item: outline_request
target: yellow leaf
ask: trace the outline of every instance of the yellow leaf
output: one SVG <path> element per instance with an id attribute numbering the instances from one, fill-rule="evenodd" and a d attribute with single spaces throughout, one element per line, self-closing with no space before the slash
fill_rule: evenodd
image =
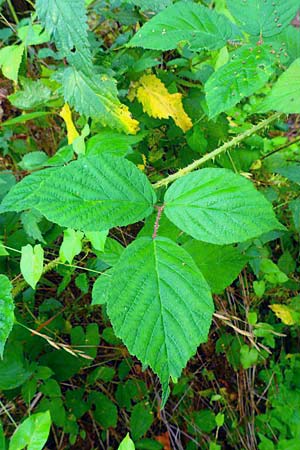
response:
<path id="1" fill-rule="evenodd" d="M 292 314 L 292 311 L 287 307 L 289 306 L 278 304 L 274 304 L 269 306 L 270 308 L 275 314 L 284 324 L 288 325 L 292 325 L 296 323 L 296 322 Z"/>
<path id="2" fill-rule="evenodd" d="M 166 119 L 172 117 L 178 127 L 179 127 L 185 132 L 189 130 L 193 125 L 190 118 L 183 109 L 182 98 L 182 94 L 180 93 L 170 94 L 164 84 L 153 74 L 151 75 L 143 75 L 138 82 L 134 90 L 131 92 L 129 97 L 131 100 L 136 97 L 143 107 L 144 112 L 155 118 L 162 118 Z"/>
<path id="3" fill-rule="evenodd" d="M 75 127 L 72 117 L 72 114 L 69 105 L 66 103 L 60 112 L 60 115 L 65 122 L 67 130 L 68 144 L 71 145 L 74 141 L 75 139 L 79 137 L 79 134 Z"/>
<path id="4" fill-rule="evenodd" d="M 116 115 L 124 126 L 126 133 L 132 134 L 136 134 L 139 129 L 139 123 L 137 120 L 133 119 L 129 110 L 127 106 L 123 105 L 120 105 L 116 111 Z"/>

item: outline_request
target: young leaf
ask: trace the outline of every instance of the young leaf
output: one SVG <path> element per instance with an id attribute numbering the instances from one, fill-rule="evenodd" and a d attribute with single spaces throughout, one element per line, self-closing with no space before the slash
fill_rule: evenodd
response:
<path id="1" fill-rule="evenodd" d="M 97 157 L 82 158 L 58 169 L 48 169 L 28 176 L 15 186 L 3 200 L 1 211 L 19 211 L 25 209 L 35 208 L 51 221 L 57 223 L 62 226 L 84 231 L 105 230 L 117 226 L 123 226 L 139 221 L 151 214 L 156 200 L 156 196 L 154 191 L 145 175 L 138 170 L 134 164 L 124 159 L 107 154 L 103 154 Z"/>
<path id="2" fill-rule="evenodd" d="M 230 61 L 226 64 L 222 66 L 215 72 L 211 75 L 205 85 L 206 99 L 209 111 L 209 117 L 211 118 L 222 112 L 227 110 L 241 101 L 244 97 L 249 96 L 259 89 L 264 86 L 273 72 L 272 65 L 273 61 L 267 46 L 252 46 L 248 45 L 242 47 L 233 53 Z"/>
<path id="3" fill-rule="evenodd" d="M 299 3 L 298 0 L 286 0 L 283 2 L 280 0 L 226 0 L 227 7 L 231 13 L 240 23 L 244 31 L 252 35 L 259 36 L 262 38 L 275 35 L 281 32 L 291 21 L 295 16 L 299 7 Z"/>
<path id="4" fill-rule="evenodd" d="M 3 358 L 4 347 L 7 339 L 12 329 L 14 321 L 14 306 L 13 299 L 11 294 L 12 286 L 8 278 L 4 275 L 0 275 L 0 358 Z"/>
<path id="5" fill-rule="evenodd" d="M 99 251 L 102 252 L 104 251 L 105 244 L 109 230 L 105 230 L 103 231 L 87 232 L 85 233 L 86 237 L 91 243 L 94 248 Z"/>
<path id="6" fill-rule="evenodd" d="M 87 33 L 87 21 L 84 0 L 36 0 L 36 10 L 39 17 L 47 32 L 53 37 L 58 49 L 63 56 L 67 58 L 69 63 L 81 70 L 91 71 L 92 65 L 92 58 Z"/>
<path id="7" fill-rule="evenodd" d="M 59 79 L 63 86 L 64 95 L 65 101 L 75 108 L 76 111 L 85 116 L 95 118 L 104 126 L 115 128 L 119 131 L 132 134 L 136 134 L 138 127 L 138 122 L 132 118 L 129 110 L 127 106 L 121 104 L 117 96 L 118 94 L 115 81 L 109 78 L 105 75 L 90 74 L 86 75 L 82 72 L 73 68 L 69 67 L 62 74 Z"/>
<path id="8" fill-rule="evenodd" d="M 206 280 L 210 286 L 213 293 L 220 293 L 235 280 L 247 262 L 247 258 L 240 253 L 237 248 L 231 245 L 225 246 L 211 244 L 193 240 L 189 240 L 184 246 L 185 250 L 190 254 L 196 263 Z"/>
<path id="9" fill-rule="evenodd" d="M 165 195 L 165 212 L 168 218 L 179 228 L 199 240 L 219 245 L 242 242 L 274 229 L 285 229 L 276 219 L 271 205 L 263 195 L 257 191 L 249 180 L 226 169 L 212 169 L 208 168 L 196 171 L 178 179 L 167 191 Z"/>
<path id="10" fill-rule="evenodd" d="M 222 48 L 227 42 L 227 40 L 234 39 L 240 35 L 237 28 L 224 16 L 217 13 L 213 10 L 198 4 L 185 2 L 182 1 L 170 6 L 158 14 L 142 27 L 131 40 L 129 46 L 138 46 L 149 49 L 160 50 L 168 50 L 175 49 L 181 41 L 187 41 L 192 50 L 208 49 L 212 50 Z"/>
<path id="11" fill-rule="evenodd" d="M 118 446 L 118 450 L 135 450 L 135 446 L 133 442 L 130 438 L 129 433 L 128 433 L 124 439 L 122 441 L 119 447 Z"/>
<path id="12" fill-rule="evenodd" d="M 24 45 L 13 45 L 4 47 L 0 49 L 0 67 L 5 77 L 17 83 L 18 79 L 18 75 L 19 69 L 21 64 L 24 51 Z"/>
<path id="13" fill-rule="evenodd" d="M 33 414 L 20 424 L 14 433 L 10 441 L 9 450 L 21 450 L 25 448 L 25 447 L 29 450 L 42 450 L 47 441 L 49 435 L 51 423 L 51 417 L 49 411 Z"/>
<path id="14" fill-rule="evenodd" d="M 164 402 L 167 396 L 169 379 L 179 377 L 188 360 L 195 352 L 199 344 L 206 341 L 211 322 L 213 311 L 213 303 L 209 288 L 203 276 L 188 253 L 169 239 L 163 238 L 139 238 L 126 248 L 113 270 L 107 302 L 107 310 L 116 335 L 122 339 L 130 352 L 138 357 L 144 365 L 149 365 L 159 377 L 162 383 L 164 392 Z"/>
<path id="15" fill-rule="evenodd" d="M 33 247 L 29 244 L 21 248 L 22 249 L 20 265 L 21 272 L 26 282 L 34 289 L 35 289 L 37 283 L 41 277 L 43 272 L 43 266 L 44 252 L 40 244 L 36 245 Z"/>
<path id="16" fill-rule="evenodd" d="M 133 92 L 132 100 L 135 96 L 143 106 L 143 110 L 150 116 L 157 118 L 167 118 L 172 117 L 178 127 L 179 127 L 185 132 L 189 130 L 193 125 L 191 120 L 184 110 L 182 102 L 182 94 L 178 93 L 170 94 L 162 81 L 155 76 L 156 75 L 143 75 L 138 82 L 138 83 Z"/>
<path id="17" fill-rule="evenodd" d="M 291 65 L 278 79 L 272 88 L 271 92 L 258 108 L 258 112 L 266 112 L 272 110 L 278 111 L 289 114 L 296 113 L 300 113 L 300 98 L 299 94 L 300 88 L 300 58 L 297 58 Z"/>
<path id="18" fill-rule="evenodd" d="M 77 231 L 69 228 L 64 231 L 64 236 L 62 244 L 59 251 L 60 258 L 63 262 L 68 261 L 71 265 L 75 256 L 81 252 L 82 248 L 82 240 L 84 236 L 83 232 Z"/>

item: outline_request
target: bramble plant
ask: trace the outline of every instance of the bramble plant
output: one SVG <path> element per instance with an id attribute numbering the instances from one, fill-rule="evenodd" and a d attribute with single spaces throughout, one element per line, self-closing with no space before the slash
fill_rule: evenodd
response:
<path id="1" fill-rule="evenodd" d="M 149 2 L 145 0 L 126 0 L 111 4 L 111 14 L 100 1 L 68 0 L 35 0 L 35 11 L 20 21 L 12 3 L 6 3 L 16 27 L 0 30 L 4 44 L 0 50 L 0 66 L 4 77 L 13 82 L 14 90 L 8 97 L 11 107 L 23 112 L 1 122 L 3 157 L 10 160 L 1 176 L 1 257 L 7 270 L 0 277 L 0 354 L 4 361 L 0 389 L 7 391 L 23 385 L 31 401 L 39 383 L 47 401 L 39 411 L 26 419 L 13 434 L 9 449 L 44 448 L 50 431 L 51 420 L 77 441 L 77 422 L 91 405 L 96 405 L 96 419 L 104 429 L 117 425 L 117 407 L 102 393 L 91 390 L 88 402 L 79 413 L 75 408 L 76 396 L 66 399 L 74 418 L 71 425 L 60 421 L 50 401 L 61 398 L 60 387 L 43 366 L 53 367 L 46 355 L 36 367 L 24 365 L 21 347 L 18 358 L 20 368 L 13 368 L 9 360 L 17 330 L 29 331 L 61 352 L 67 351 L 77 360 L 71 376 L 81 369 L 81 360 L 93 360 L 96 356 L 92 349 L 80 348 L 84 342 L 99 346 L 99 334 L 90 323 L 87 329 L 71 333 L 71 347 L 42 331 L 44 325 L 33 330 L 20 314 L 30 307 L 23 293 L 30 285 L 32 292 L 39 289 L 41 280 L 53 270 L 61 270 L 60 295 L 68 287 L 75 269 L 83 271 L 76 279 L 76 286 L 85 296 L 90 288 L 86 272 L 93 276 L 92 307 L 100 305 L 113 330 L 112 342 L 122 341 L 130 353 L 158 376 L 162 387 L 160 407 L 165 408 L 170 392 L 170 382 L 176 383 L 200 344 L 207 342 L 215 308 L 212 294 L 219 294 L 234 281 L 249 260 L 254 243 L 261 238 L 264 243 L 288 233 L 286 219 L 281 213 L 276 217 L 269 196 L 259 190 L 249 172 L 261 169 L 264 159 L 274 148 L 262 148 L 262 154 L 242 146 L 261 146 L 258 133 L 275 124 L 281 127 L 283 114 L 300 114 L 300 64 L 299 29 L 290 24 L 300 7 L 297 0 L 231 0 L 211 2 Z M 46 137 L 50 142 L 49 150 L 41 151 L 32 137 L 19 148 L 9 146 L 10 133 L 35 122 L 42 124 L 42 133 L 49 127 L 61 137 Z M 289 278 L 262 252 L 263 265 L 252 267 L 255 274 L 263 274 L 255 286 L 257 298 L 263 297 L 266 283 L 285 283 Z M 299 165 L 296 160 L 273 168 L 275 172 L 299 184 Z M 109 44 L 96 32 L 100 23 L 110 29 L 109 20 L 125 21 L 117 36 L 109 36 Z M 258 351 L 245 345 L 241 348 L 239 364 L 246 370 L 258 361 Z M 130 238 L 125 248 L 117 242 L 114 231 L 129 230 Z M 270 309 L 286 323 L 291 313 L 275 303 Z M 295 218 L 299 213 L 298 189 L 288 202 Z M 118 448 L 131 449 L 135 446 L 128 435 Z M 20 260 L 10 267 L 10 259 L 19 250 Z M 223 426 L 224 417 L 223 413 L 216 420 L 217 430 Z M 143 436 L 145 432 L 131 432 L 135 442 Z M 112 419 L 108 419 L 97 405 L 102 403 Z M 74 259 L 82 253 L 84 264 L 73 264 Z M 224 352 L 230 342 L 224 338 L 219 350 Z M 14 382 L 10 385 L 8 369 L 13 371 Z M 128 14 L 127 19 L 120 17 L 123 6 Z M 53 245 L 59 243 L 59 250 L 53 256 Z M 53 302 L 54 318 L 60 307 Z M 210 449 L 220 448 L 212 440 Z M 31 386 L 25 385 L 35 373 Z M 78 401 L 83 398 L 84 392 L 78 393 Z M 73 266 L 72 273 L 62 271 Z M 68 379 L 63 373 L 57 380 Z M 267 331 L 259 337 L 269 338 Z M 46 325 L 53 320 L 45 317 Z M 20 271 L 24 280 L 16 277 Z"/>

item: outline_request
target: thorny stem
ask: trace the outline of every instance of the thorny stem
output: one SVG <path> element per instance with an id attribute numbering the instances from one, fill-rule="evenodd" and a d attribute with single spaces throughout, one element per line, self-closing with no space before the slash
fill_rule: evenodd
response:
<path id="1" fill-rule="evenodd" d="M 152 237 L 154 240 L 157 236 L 157 234 L 159 227 L 159 222 L 162 214 L 165 207 L 165 205 L 162 205 L 157 207 L 157 215 L 156 220 L 154 225 L 154 229 Z"/>
<path id="2" fill-rule="evenodd" d="M 261 122 L 235 137 L 221 146 L 185 167 L 185 168 L 179 170 L 175 173 L 153 184 L 153 188 L 157 189 L 161 187 L 169 185 L 172 182 L 182 177 L 196 169 L 208 161 L 225 152 L 230 148 L 237 146 L 241 142 L 248 137 L 262 129 L 266 127 L 271 123 L 280 117 L 283 114 L 277 112 Z"/>

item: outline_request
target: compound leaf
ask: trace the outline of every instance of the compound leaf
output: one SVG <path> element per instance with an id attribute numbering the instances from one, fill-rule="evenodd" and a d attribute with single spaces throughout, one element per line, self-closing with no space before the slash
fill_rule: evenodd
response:
<path id="1" fill-rule="evenodd" d="M 72 162 L 67 166 L 55 169 L 38 172 L 28 176 L 13 188 L 3 201 L 1 211 L 18 211 L 34 207 L 49 220 L 62 226 L 84 231 L 105 230 L 117 226 L 124 226 L 139 221 L 151 214 L 156 198 L 155 194 L 146 176 L 138 170 L 134 164 L 124 159 L 108 154 L 102 154 L 97 157 L 83 158 Z"/>
<path id="2" fill-rule="evenodd" d="M 107 301 L 107 310 L 116 335 L 122 339 L 130 352 L 138 357 L 144 365 L 149 365 L 162 381 L 165 402 L 167 396 L 169 379 L 179 377 L 188 360 L 196 351 L 198 344 L 206 341 L 211 322 L 213 311 L 213 304 L 210 290 L 203 276 L 188 253 L 169 239 L 159 237 L 155 239 L 145 237 L 138 239 L 128 246 L 121 256 L 119 261 L 113 269 Z"/>
<path id="3" fill-rule="evenodd" d="M 53 38 L 61 54 L 68 59 L 69 63 L 76 67 L 81 69 L 86 68 L 89 73 L 92 67 L 92 58 L 87 33 L 87 20 L 84 0 L 37 0 L 36 5 L 37 13 L 46 30 Z"/>
<path id="4" fill-rule="evenodd" d="M 264 37 L 272 36 L 280 33 L 291 21 L 295 16 L 299 7 L 299 3 L 298 0 L 287 0 L 283 2 L 280 0 L 226 0 L 227 6 L 232 15 L 237 19 L 243 28 L 243 30 L 252 35 Z"/>
<path id="5" fill-rule="evenodd" d="M 12 329 L 14 321 L 14 305 L 12 296 L 11 292 L 12 286 L 8 278 L 4 275 L 0 275 L 0 357 L 3 358 L 4 347 L 7 339 Z"/>
<path id="6" fill-rule="evenodd" d="M 210 50 L 222 48 L 226 44 L 227 40 L 233 39 L 239 36 L 237 28 L 226 17 L 215 12 L 201 5 L 184 2 L 180 2 L 170 6 L 158 14 L 142 27 L 132 39 L 129 44 L 131 46 L 138 46 L 149 49 L 162 50 L 168 50 L 175 49 L 181 41 L 187 41 L 192 50 L 210 49 Z"/>
<path id="7" fill-rule="evenodd" d="M 185 250 L 191 255 L 210 286 L 213 293 L 220 293 L 235 280 L 247 262 L 247 258 L 240 253 L 237 248 L 232 245 L 225 246 L 206 243 L 207 242 L 196 241 L 192 239 L 185 244 L 184 245 Z"/>
<path id="8" fill-rule="evenodd" d="M 246 241 L 274 229 L 285 229 L 277 220 L 271 205 L 263 195 L 257 191 L 249 180 L 226 169 L 212 169 L 208 168 L 196 171 L 178 179 L 167 191 L 165 197 L 165 212 L 167 216 L 175 225 L 195 238 L 202 241 L 220 245 Z"/>
<path id="9" fill-rule="evenodd" d="M 59 77 L 59 81 L 62 83 L 63 87 L 65 101 L 75 108 L 76 111 L 83 115 L 97 119 L 102 125 L 117 129 L 122 132 L 134 134 L 138 131 L 138 122 L 132 118 L 127 106 L 121 104 L 117 96 L 116 82 L 105 75 L 90 74 L 86 75 L 82 72 L 75 69 L 69 66 Z"/>
<path id="10" fill-rule="evenodd" d="M 300 88 L 300 58 L 297 58 L 291 65 L 278 79 L 274 85 L 270 93 L 259 108 L 259 112 L 266 112 L 272 110 L 274 110 L 289 114 L 294 113 L 300 113 L 300 98 L 299 94 Z"/>
<path id="11" fill-rule="evenodd" d="M 268 47 L 260 46 L 254 46 L 247 45 L 234 52 L 229 62 L 222 66 L 215 72 L 211 75 L 205 85 L 206 99 L 209 111 L 209 117 L 211 118 L 222 112 L 227 110 L 235 105 L 245 97 L 249 96 L 259 89 L 264 86 L 273 72 L 272 64 L 273 62 Z"/>
<path id="12" fill-rule="evenodd" d="M 133 94 L 143 106 L 143 110 L 150 116 L 157 118 L 167 118 L 172 117 L 178 127 L 180 127 L 185 132 L 189 130 L 193 125 L 191 120 L 184 110 L 182 102 L 182 94 L 178 93 L 170 94 L 165 86 L 160 79 L 155 76 L 156 75 L 143 75 L 138 82 Z"/>

